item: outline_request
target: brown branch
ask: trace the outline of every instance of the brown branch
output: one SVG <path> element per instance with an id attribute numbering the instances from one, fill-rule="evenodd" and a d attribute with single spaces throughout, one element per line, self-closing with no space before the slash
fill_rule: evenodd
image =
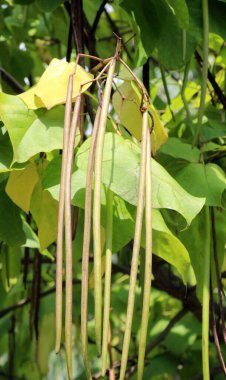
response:
<path id="1" fill-rule="evenodd" d="M 143 66 L 142 74 L 143 78 L 143 82 L 148 94 L 150 95 L 150 81 L 149 66 L 150 60 L 149 57 Z"/>
<path id="2" fill-rule="evenodd" d="M 152 341 L 147 345 L 146 354 L 150 353 L 150 352 L 164 340 L 174 326 L 174 325 L 189 311 L 183 308 L 176 314 L 168 324 L 164 330 Z M 128 360 L 132 365 L 130 369 L 127 373 L 125 379 L 129 379 L 136 371 L 137 369 L 136 356 L 131 356 Z M 113 363 L 111 367 L 112 369 L 112 366 L 115 370 L 116 368 L 120 368 L 121 362 L 122 361 L 118 361 L 114 363 Z M 101 378 L 101 373 L 98 373 L 92 378 L 97 379 Z M 108 368 L 107 373 L 109 373 L 109 369 Z"/>
<path id="3" fill-rule="evenodd" d="M 30 303 L 31 303 L 31 297 L 29 297 L 19 301 L 15 304 L 11 306 L 5 308 L 1 310 L 0 311 L 0 318 L 1 318 L 8 314 L 21 308 Z M 53 287 L 41 293 L 40 294 L 40 298 L 42 298 L 49 295 L 53 293 L 55 293 L 56 289 L 57 288 Z M 73 282 L 74 285 L 81 284 L 81 281 L 78 279 L 74 279 Z M 63 283 L 63 287 L 65 287 L 65 280 Z"/>
<path id="4" fill-rule="evenodd" d="M 210 274 L 210 314 L 211 318 L 212 328 L 214 339 L 214 341 L 217 353 L 222 369 L 223 372 L 226 376 L 226 369 L 219 342 L 216 324 L 216 322 L 214 308 L 213 298 L 213 294 L 212 279 Z"/>
<path id="5" fill-rule="evenodd" d="M 200 322 L 202 319 L 202 308 L 200 303 L 196 295 L 195 287 L 186 287 L 182 282 L 179 277 L 174 275 L 166 269 L 165 262 L 157 257 L 155 256 L 153 263 L 153 271 L 154 279 L 152 283 L 154 287 L 158 289 L 166 292 L 173 297 L 180 300 L 183 304 L 183 308 L 190 310 L 197 318 Z"/>
<path id="6" fill-rule="evenodd" d="M 0 76 L 4 82 L 8 84 L 12 89 L 15 93 L 19 94 L 25 91 L 22 85 L 18 82 L 17 81 L 11 74 L 7 72 L 4 68 L 0 67 Z"/>
<path id="7" fill-rule="evenodd" d="M 224 340 L 225 344 L 226 342 L 226 331 L 224 315 L 223 303 L 222 294 L 222 287 L 220 274 L 217 247 L 217 238 L 216 234 L 215 221 L 214 208 L 212 207 L 211 206 L 210 211 L 211 222 L 212 230 L 213 248 L 215 267 L 216 273 L 216 277 L 218 293 L 219 306 L 221 322 L 222 324 L 222 332 Z"/>
<path id="8" fill-rule="evenodd" d="M 83 20 L 83 1 L 81 0 L 72 0 L 71 5 L 71 18 L 73 34 L 76 48 L 77 54 L 82 53 L 84 53 L 84 41 Z M 83 59 L 83 57 L 81 57 L 81 65 L 84 66 Z"/>
<path id="9" fill-rule="evenodd" d="M 100 18 L 102 14 L 105 9 L 105 6 L 107 2 L 107 0 L 103 0 L 96 14 L 90 33 L 91 34 L 95 35 L 96 29 L 97 31 L 98 24 L 100 20 Z"/>
<path id="10" fill-rule="evenodd" d="M 188 311 L 187 309 L 183 308 L 170 320 L 170 321 L 164 330 L 152 341 L 148 344 L 146 350 L 146 354 L 150 353 L 153 349 L 159 345 L 166 337 L 170 331 L 178 321 L 180 321 Z"/>
<path id="11" fill-rule="evenodd" d="M 73 37 L 72 28 L 72 23 L 70 18 L 69 30 L 68 35 L 67 49 L 66 56 L 66 61 L 69 62 L 70 62 L 72 50 L 72 35 Z"/>
<path id="12" fill-rule="evenodd" d="M 42 257 L 40 253 L 36 249 L 34 256 L 33 270 L 32 291 L 31 299 L 30 316 L 30 330 L 31 336 L 32 338 L 33 329 L 34 327 L 36 339 L 38 339 L 39 332 L 38 325 L 39 313 L 40 299 L 41 277 L 41 263 Z"/>
<path id="13" fill-rule="evenodd" d="M 212 86 L 218 98 L 222 105 L 223 105 L 224 109 L 226 109 L 226 98 L 225 94 L 224 94 L 216 81 L 215 77 L 208 69 L 208 79 Z M 201 67 L 202 67 L 203 61 L 200 55 L 199 55 L 198 51 L 195 51 L 195 57 L 197 61 L 200 66 Z"/>
<path id="14" fill-rule="evenodd" d="M 222 368 L 220 367 L 216 367 L 210 370 L 210 375 L 213 376 L 217 375 L 222 373 Z M 203 373 L 199 374 L 192 378 L 191 380 L 203 380 Z M 213 378 L 212 376 L 211 378 Z"/>
<path id="15" fill-rule="evenodd" d="M 129 51 L 125 45 L 123 40 L 122 37 L 122 36 L 119 29 L 112 18 L 111 17 L 107 11 L 105 7 L 104 9 L 104 12 L 106 16 L 107 20 L 109 24 L 109 25 L 114 33 L 121 38 L 122 42 L 122 45 L 130 61 L 132 61 L 133 60 L 131 55 Z"/>

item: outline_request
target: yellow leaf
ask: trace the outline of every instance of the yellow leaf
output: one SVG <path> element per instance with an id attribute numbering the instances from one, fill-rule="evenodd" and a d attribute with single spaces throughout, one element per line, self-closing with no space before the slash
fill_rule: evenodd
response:
<path id="1" fill-rule="evenodd" d="M 68 81 L 69 77 L 73 72 L 75 66 L 73 62 L 69 63 L 62 60 L 53 59 L 41 77 L 38 83 L 30 89 L 22 94 L 18 95 L 26 104 L 30 109 L 35 109 L 43 107 L 50 109 L 56 105 L 65 103 L 66 101 Z M 73 88 L 73 101 L 74 101 L 79 92 L 81 85 L 92 80 L 94 75 L 86 72 L 80 65 L 77 65 L 76 72 L 74 77 Z M 91 83 L 89 83 L 82 87 L 82 92 L 86 91 L 90 87 Z"/>
<path id="2" fill-rule="evenodd" d="M 142 99 L 142 95 L 139 89 L 136 84 L 132 81 L 127 81 L 119 87 L 119 91 L 116 91 L 113 96 L 113 105 L 120 121 L 125 127 L 137 140 L 141 141 L 142 131 L 142 113 L 140 112 L 140 108 Z M 152 135 L 152 148 L 154 152 L 165 142 L 168 136 L 155 109 L 153 105 L 149 104 L 149 110 L 153 117 L 154 121 L 154 129 Z M 149 126 L 151 127 L 152 122 L 150 117 L 149 120 Z"/>
<path id="3" fill-rule="evenodd" d="M 38 229 L 38 235 L 40 243 L 40 250 L 43 251 L 52 243 L 56 240 L 57 232 L 58 205 L 57 201 L 53 199 L 48 191 L 42 189 L 40 181 L 36 185 L 32 195 L 31 202 L 30 210 L 33 217 L 37 225 Z"/>
<path id="4" fill-rule="evenodd" d="M 11 172 L 7 183 L 6 190 L 7 194 L 12 200 L 15 204 L 27 213 L 29 213 L 31 196 L 35 186 L 39 179 L 36 168 L 36 164 L 28 165 L 24 170 L 16 170 Z"/>

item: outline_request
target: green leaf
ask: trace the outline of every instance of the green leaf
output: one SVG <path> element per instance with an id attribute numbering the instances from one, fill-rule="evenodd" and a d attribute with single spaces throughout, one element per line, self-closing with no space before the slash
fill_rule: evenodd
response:
<path id="1" fill-rule="evenodd" d="M 63 106 L 56 107 L 48 111 L 46 110 L 39 110 L 35 112 L 28 109 L 26 105 L 18 97 L 1 93 L 0 96 L 0 116 L 6 127 L 9 133 L 13 147 L 14 155 L 13 162 L 24 162 L 36 154 L 42 152 L 49 152 L 58 149 L 62 149 L 63 143 L 64 108 Z M 78 144 L 78 136 L 75 143 Z M 79 130 L 76 135 L 79 136 Z"/>
<path id="2" fill-rule="evenodd" d="M 44 12 L 51 12 L 56 9 L 59 5 L 63 3 L 63 0 L 47 0 L 49 1 L 41 0 L 36 0 L 36 2 L 39 8 Z"/>
<path id="3" fill-rule="evenodd" d="M 1 267 L 1 274 L 3 285 L 7 293 L 11 288 L 13 287 L 12 286 L 16 285 L 20 275 L 21 259 L 21 250 L 19 246 L 11 247 L 8 246 L 4 244 L 1 247 L 1 253 L 0 257 Z"/>
<path id="4" fill-rule="evenodd" d="M 55 331 L 53 327 L 53 326 L 55 322 L 55 317 L 54 313 L 46 313 L 41 320 L 41 321 L 39 325 L 39 338 L 37 344 L 37 360 L 41 374 L 43 375 L 47 374 L 48 371 L 49 357 L 50 352 L 54 349 L 55 337 Z"/>
<path id="5" fill-rule="evenodd" d="M 21 246 L 26 247 L 39 249 L 40 247 L 39 241 L 37 236 L 28 223 L 24 220 L 23 221 L 23 230 L 25 234 L 26 238 L 26 240 L 24 244 Z"/>
<path id="6" fill-rule="evenodd" d="M 29 213 L 31 196 L 35 186 L 39 179 L 36 168 L 36 164 L 31 164 L 33 165 L 28 166 L 23 170 L 11 172 L 7 184 L 6 188 L 6 192 L 11 199 L 17 206 L 21 208 L 27 213 Z"/>
<path id="7" fill-rule="evenodd" d="M 37 185 L 36 185 L 32 195 L 30 209 L 32 215 L 37 225 L 38 229 L 38 235 L 40 243 L 40 248 L 42 252 L 46 248 L 52 243 L 56 240 L 57 232 L 58 205 L 58 202 L 52 198 L 49 192 L 42 189 L 40 181 Z"/>
<path id="8" fill-rule="evenodd" d="M 187 313 L 175 326 L 173 326 L 169 333 L 166 337 L 164 344 L 171 353 L 175 355 L 180 355 L 186 352 L 186 350 L 189 350 L 196 341 L 197 337 L 201 335 L 201 324 L 191 313 Z"/>
<path id="9" fill-rule="evenodd" d="M 218 165 L 209 163 L 205 165 L 200 163 L 191 163 L 186 165 L 175 174 L 175 178 L 180 184 L 182 186 L 194 196 L 197 197 L 206 197 L 206 205 L 213 206 L 222 206 L 222 195 L 226 187 L 226 179 L 225 175 L 223 171 Z"/>
<path id="10" fill-rule="evenodd" d="M 103 158 L 102 177 L 103 183 L 115 193 L 126 201 L 134 205 L 137 205 L 137 199 L 140 157 L 140 147 L 131 141 L 123 138 L 115 134 L 107 133 L 105 139 Z M 200 211 L 204 204 L 204 199 L 194 197 L 185 191 L 167 172 L 162 166 L 153 159 L 152 161 L 153 183 L 153 208 L 167 208 L 172 209 L 180 213 L 186 220 L 189 225 L 192 220 Z M 85 143 L 79 148 L 76 158 L 76 163 L 79 169 L 86 171 L 87 167 L 90 139 L 87 139 Z"/>
<path id="11" fill-rule="evenodd" d="M 0 144 L 1 148 L 0 153 L 0 172 L 3 172 L 11 170 L 9 168 L 13 158 L 13 152 L 11 143 L 9 137 L 8 133 L 2 134 L 2 131 L 0 131 Z"/>
<path id="12" fill-rule="evenodd" d="M 209 5 L 210 31 L 219 35 L 225 40 L 226 40 L 225 22 L 226 6 L 225 2 L 221 1 L 209 0 Z"/>
<path id="13" fill-rule="evenodd" d="M 187 5 L 185 0 L 166 0 L 169 6 L 172 10 L 176 17 L 178 21 L 178 24 L 181 29 L 188 29 L 189 25 L 189 13 Z"/>
<path id="14" fill-rule="evenodd" d="M 29 110 L 23 102 L 22 100 L 15 96 L 9 95 L 0 92 L 0 117 L 8 131 L 13 148 L 14 154 L 14 161 L 17 161 L 17 152 L 20 143 L 26 132 L 29 128 L 32 123 L 34 122 L 36 117 L 34 112 Z"/>
<path id="15" fill-rule="evenodd" d="M 140 28 L 141 38 L 144 48 L 148 56 L 150 56 L 154 49 L 158 49 L 158 56 L 161 63 L 168 69 L 175 69 L 182 66 L 185 62 L 189 61 L 195 49 L 202 39 L 202 22 L 201 1 L 199 0 L 179 1 L 170 0 L 166 1 L 162 0 L 157 2 L 153 0 L 132 3 L 128 0 L 123 0 L 122 5 L 128 12 L 132 12 Z M 180 28 L 186 29 L 186 54 L 185 61 L 183 60 L 182 31 Z M 189 13 L 189 28 L 188 25 L 188 11 Z M 168 7 L 170 3 L 172 8 Z M 173 7 L 174 13 L 171 11 Z"/>
<path id="16" fill-rule="evenodd" d="M 0 185 L 0 239 L 6 243 L 10 246 L 20 245 L 25 242 L 25 235 L 23 229 L 22 221 L 19 208 L 12 202 L 8 196 L 5 191 L 5 182 L 1 182 Z"/>
<path id="17" fill-rule="evenodd" d="M 184 283 L 187 283 L 187 276 L 190 265 L 190 260 L 188 252 L 186 248 L 176 236 L 174 236 L 168 228 L 159 210 L 153 209 L 152 213 L 153 217 L 153 253 L 162 258 L 169 263 L 175 267 L 182 278 Z M 143 233 L 142 242 L 142 246 L 145 247 L 145 238 Z"/>
<path id="18" fill-rule="evenodd" d="M 17 151 L 17 161 L 22 162 L 26 161 L 31 157 L 40 152 L 49 152 L 58 149 L 62 149 L 63 145 L 63 141 L 64 109 L 61 105 L 52 109 L 48 111 L 41 110 L 36 112 L 36 120 L 33 122 L 21 141 Z M 78 137 L 76 140 L 76 145 L 78 142 Z M 77 131 L 77 136 L 79 135 L 79 131 Z"/>
<path id="19" fill-rule="evenodd" d="M 203 268 L 204 256 L 205 252 L 203 250 L 203 239 L 205 239 L 205 212 L 201 211 L 201 212 L 193 221 L 190 227 L 187 229 L 178 233 L 179 238 L 188 250 L 191 261 L 192 266 L 196 277 L 197 285 L 197 294 L 201 302 L 202 299 L 203 279 Z M 217 239 L 217 244 L 219 265 L 221 271 L 222 264 L 226 253 L 225 248 L 226 241 L 225 234 L 225 227 L 226 215 L 225 211 L 220 211 L 215 208 L 215 220 Z M 215 270 L 213 265 L 212 275 L 213 275 L 212 279 L 214 279 L 214 285 L 216 284 L 215 275 Z M 213 246 L 213 242 L 211 240 L 211 250 Z M 213 258 L 213 251 L 211 255 Z"/>
<path id="20" fill-rule="evenodd" d="M 194 162 L 198 162 L 200 156 L 200 152 L 198 148 L 194 147 L 194 148 L 189 144 L 183 142 L 178 138 L 170 137 L 160 149 L 160 152 L 171 156 L 175 158 L 183 159 L 187 161 Z"/>

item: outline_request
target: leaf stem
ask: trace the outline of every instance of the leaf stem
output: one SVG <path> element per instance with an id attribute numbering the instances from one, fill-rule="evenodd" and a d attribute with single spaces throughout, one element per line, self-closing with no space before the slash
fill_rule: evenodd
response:
<path id="1" fill-rule="evenodd" d="M 152 267 L 152 183 L 151 152 L 151 139 L 150 132 L 148 129 L 147 138 L 147 148 L 146 152 L 147 156 L 146 161 L 146 198 L 145 211 L 146 233 L 145 265 L 144 280 L 143 300 L 142 315 L 140 335 L 139 342 L 138 367 L 138 380 L 142 380 L 143 376 L 145 353 L 147 332 L 148 326 L 149 313 L 150 303 L 151 285 Z"/>
<path id="2" fill-rule="evenodd" d="M 124 337 L 122 355 L 121 359 L 120 380 L 124 380 L 125 376 L 126 369 L 128 357 L 131 334 L 133 314 L 134 309 L 135 295 L 136 284 L 138 267 L 138 262 L 140 249 L 140 245 L 142 225 L 143 213 L 144 207 L 145 185 L 146 161 L 146 148 L 147 144 L 148 122 L 148 112 L 147 110 L 143 112 L 142 133 L 141 154 L 140 173 L 139 184 L 138 199 L 136 219 L 134 240 L 131 266 L 130 279 L 130 283 L 128 301 L 126 321 L 126 327 Z"/>
<path id="3" fill-rule="evenodd" d="M 205 229 L 206 227 L 205 236 L 204 257 L 203 268 L 204 266 L 203 283 L 202 309 L 202 352 L 203 374 L 203 380 L 210 380 L 209 361 L 209 317 L 210 295 L 210 289 L 209 291 L 210 283 L 210 219 L 209 210 L 208 206 L 205 206 Z"/>
<path id="4" fill-rule="evenodd" d="M 94 125 L 91 143 L 88 162 L 86 185 L 85 211 L 84 224 L 83 254 L 82 263 L 82 270 L 81 305 L 81 333 L 82 351 L 83 359 L 85 367 L 87 379 L 92 379 L 91 374 L 88 357 L 88 350 L 87 343 L 88 345 L 87 328 L 88 302 L 88 287 L 89 265 L 90 233 L 91 235 L 91 218 L 92 196 L 92 181 L 95 151 L 99 124 L 101 108 L 98 107 Z"/>
<path id="5" fill-rule="evenodd" d="M 175 118 L 171 105 L 171 101 L 169 92 L 166 79 L 165 72 L 165 71 L 162 65 L 160 64 L 159 66 L 161 74 L 163 85 L 165 92 L 167 100 L 168 105 L 170 110 L 171 116 L 172 114 L 172 118 L 175 122 Z"/>
<path id="6" fill-rule="evenodd" d="M 188 103 L 186 99 L 185 92 L 186 87 L 188 79 L 188 77 L 190 66 L 190 60 L 185 66 L 183 82 L 181 89 L 181 95 L 184 105 L 187 115 L 188 121 L 191 121 L 191 114 L 190 112 Z"/>
<path id="7" fill-rule="evenodd" d="M 201 95 L 200 100 L 200 104 L 198 118 L 198 123 L 196 133 L 194 137 L 193 144 L 194 147 L 198 142 L 199 140 L 200 131 L 202 123 L 204 112 L 205 105 L 206 89 L 207 85 L 208 65 L 208 55 L 209 33 L 209 23 L 208 4 L 208 0 L 202 0 L 202 4 L 203 24 L 203 59 L 202 76 Z"/>
<path id="8" fill-rule="evenodd" d="M 107 191 L 107 216 L 106 221 L 107 219 L 106 230 L 106 255 L 105 274 L 105 278 L 104 301 L 104 305 L 103 328 L 102 351 L 102 376 L 105 376 L 107 363 L 108 345 L 109 336 L 110 322 L 109 317 L 110 319 L 110 304 L 111 282 L 112 258 L 112 245 L 113 223 L 113 193 L 109 188 Z"/>
<path id="9" fill-rule="evenodd" d="M 94 276 L 95 280 L 94 285 L 95 311 L 95 327 L 97 351 L 98 355 L 102 354 L 101 353 L 101 337 L 102 315 L 102 285 L 101 262 L 101 187 L 102 167 L 103 149 L 105 132 L 107 120 L 108 110 L 109 105 L 112 86 L 114 72 L 115 68 L 116 58 L 113 58 L 110 64 L 107 77 L 103 98 L 101 114 L 100 116 L 99 129 L 97 140 L 97 143 L 95 155 L 95 169 L 94 194 L 93 217 L 93 228 L 94 250 Z"/>
<path id="10" fill-rule="evenodd" d="M 65 236 L 66 258 L 66 292 L 65 315 L 65 340 L 67 363 L 68 374 L 69 380 L 72 380 L 72 304 L 73 306 L 72 297 L 73 280 L 72 275 L 72 226 L 71 203 L 71 179 L 73 163 L 75 138 L 77 128 L 80 114 L 81 98 L 81 93 L 79 93 L 76 99 L 72 123 L 70 133 L 68 150 L 67 163 L 65 183 Z"/>
<path id="11" fill-rule="evenodd" d="M 56 337 L 55 350 L 57 354 L 60 350 L 62 330 L 62 297 L 63 257 L 63 241 L 64 219 L 64 204 L 65 186 L 66 170 L 67 160 L 68 146 L 70 131 L 72 104 L 73 79 L 73 75 L 70 75 L 68 83 L 67 98 L 66 103 L 64 125 L 63 147 L 62 158 L 61 174 L 60 191 L 59 201 L 58 220 L 57 245 L 56 254 Z"/>

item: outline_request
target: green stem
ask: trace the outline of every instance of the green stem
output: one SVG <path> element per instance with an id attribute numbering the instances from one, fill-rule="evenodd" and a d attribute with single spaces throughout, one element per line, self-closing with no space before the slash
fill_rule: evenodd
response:
<path id="1" fill-rule="evenodd" d="M 89 256 L 91 228 L 91 218 L 92 196 L 92 181 L 95 150 L 101 109 L 102 108 L 98 107 L 93 130 L 92 138 L 89 155 L 87 174 L 86 185 L 85 213 L 84 220 L 84 232 L 83 247 L 82 270 L 81 311 L 81 335 L 82 351 L 83 359 L 85 367 L 87 379 L 91 380 L 92 378 L 89 364 L 88 353 L 88 344 L 87 327 L 88 305 L 88 287 L 89 265 Z"/>
<path id="2" fill-rule="evenodd" d="M 66 176 L 65 181 L 65 235 L 66 257 L 66 291 L 65 314 L 65 339 L 66 353 L 68 374 L 69 380 L 72 380 L 72 308 L 73 304 L 72 300 L 73 296 L 72 291 L 73 287 L 72 268 L 72 226 L 71 203 L 71 179 L 73 163 L 74 153 L 75 138 L 76 132 L 78 125 L 80 113 L 81 99 L 81 94 L 79 94 L 76 99 L 73 118 L 70 132 L 68 152 L 67 161 Z"/>
<path id="3" fill-rule="evenodd" d="M 165 92 L 167 100 L 168 105 L 173 119 L 175 122 L 175 117 L 173 111 L 171 107 L 171 101 L 169 92 L 166 79 L 165 72 L 165 71 L 162 65 L 159 65 L 162 78 L 163 85 Z"/>
<path id="4" fill-rule="evenodd" d="M 147 137 L 147 147 L 146 170 L 146 200 L 145 211 L 146 233 L 145 265 L 144 279 L 143 296 L 143 302 L 142 315 L 140 335 L 139 342 L 138 367 L 138 375 L 137 379 L 142 380 L 143 376 L 145 353 L 147 332 L 148 326 L 149 313 L 150 303 L 151 285 L 152 267 L 152 185 L 151 154 L 151 136 L 148 130 Z"/>
<path id="5" fill-rule="evenodd" d="M 187 114 L 187 118 L 190 123 L 191 121 L 191 114 L 190 112 L 188 103 L 185 96 L 185 91 L 188 79 L 188 77 L 190 66 L 190 60 L 185 66 L 183 82 L 181 90 L 181 95 L 184 105 Z"/>
<path id="6" fill-rule="evenodd" d="M 105 132 L 109 105 L 111 92 L 114 73 L 115 68 L 116 58 L 113 58 L 110 64 L 108 73 L 103 97 L 102 108 L 100 117 L 99 130 L 97 139 L 97 143 L 95 155 L 95 166 L 94 173 L 95 171 L 94 194 L 93 217 L 93 227 L 94 249 L 94 279 L 95 277 L 94 286 L 95 310 L 95 328 L 97 351 L 98 355 L 102 354 L 101 353 L 101 338 L 102 316 L 102 284 L 101 261 L 101 191 L 102 169 L 103 149 Z"/>
<path id="7" fill-rule="evenodd" d="M 198 118 L 198 123 L 196 132 L 193 143 L 193 146 L 197 144 L 199 139 L 200 131 L 202 123 L 204 112 L 205 105 L 206 89 L 207 85 L 208 65 L 208 55 L 209 33 L 209 25 L 208 4 L 208 0 L 202 0 L 203 25 L 203 58 L 202 77 L 201 94 L 199 111 Z"/>
<path id="8" fill-rule="evenodd" d="M 144 206 L 145 186 L 146 160 L 147 132 L 148 134 L 148 112 L 147 110 L 143 113 L 142 134 L 141 157 L 140 170 L 139 187 L 136 220 L 133 250 L 131 266 L 130 279 L 130 283 L 128 301 L 126 321 L 126 327 L 124 337 L 122 354 L 121 361 L 120 380 L 124 380 L 125 376 L 126 369 L 128 357 L 129 348 L 131 336 L 132 323 L 134 307 L 136 285 L 138 266 L 142 225 L 143 213 Z"/>
<path id="9" fill-rule="evenodd" d="M 187 38 L 186 29 L 183 29 L 182 32 L 182 58 L 185 63 L 186 57 L 187 41 Z"/>
<path id="10" fill-rule="evenodd" d="M 203 380 L 210 380 L 209 361 L 209 316 L 210 294 L 210 289 L 209 291 L 210 285 L 210 217 L 209 210 L 208 206 L 205 206 L 205 225 L 206 229 L 205 234 L 204 259 L 203 268 L 204 272 L 203 277 L 203 285 L 202 308 L 202 353 L 203 375 Z"/>
<path id="11" fill-rule="evenodd" d="M 63 255 L 63 240 L 64 218 L 64 204 L 65 184 L 67 157 L 68 144 L 69 140 L 70 128 L 71 121 L 72 103 L 73 79 L 73 74 L 69 78 L 67 96 L 65 112 L 64 128 L 63 145 L 62 161 L 61 172 L 60 195 L 59 199 L 58 222 L 57 242 L 56 257 L 56 337 L 55 350 L 57 354 L 60 350 L 62 330 L 62 289 Z"/>
<path id="12" fill-rule="evenodd" d="M 106 236 L 106 255 L 105 274 L 105 278 L 104 301 L 104 305 L 103 328 L 102 352 L 102 376 L 105 376 L 106 370 L 107 361 L 108 347 L 108 343 L 110 323 L 110 304 L 111 282 L 112 256 L 112 245 L 113 223 L 113 193 L 109 188 L 107 191 L 107 213 Z"/>

